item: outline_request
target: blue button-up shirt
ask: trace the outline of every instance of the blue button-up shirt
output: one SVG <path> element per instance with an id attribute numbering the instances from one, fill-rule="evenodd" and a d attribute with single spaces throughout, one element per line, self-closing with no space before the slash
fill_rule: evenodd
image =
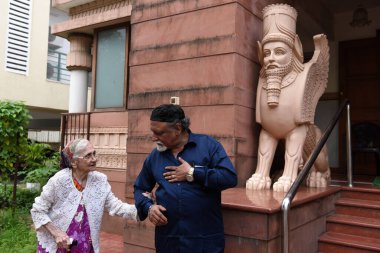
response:
<path id="1" fill-rule="evenodd" d="M 140 219 L 144 220 L 148 214 L 149 207 L 153 204 L 152 200 L 142 195 L 146 191 L 151 192 L 157 182 L 156 198 L 157 204 L 164 206 L 167 210 L 168 225 L 156 226 L 155 237 L 156 248 L 157 252 L 189 252 L 193 253 L 200 252 L 212 253 L 223 252 L 224 246 L 224 232 L 221 208 L 221 191 L 237 185 L 237 174 L 230 160 L 221 144 L 211 137 L 206 135 L 189 133 L 189 141 L 178 155 L 194 167 L 194 182 L 186 181 L 171 183 L 166 180 L 163 175 L 166 166 L 177 166 L 182 165 L 174 156 L 170 150 L 159 152 L 155 148 L 147 158 L 139 175 L 136 180 L 134 187 L 135 202 Z"/>

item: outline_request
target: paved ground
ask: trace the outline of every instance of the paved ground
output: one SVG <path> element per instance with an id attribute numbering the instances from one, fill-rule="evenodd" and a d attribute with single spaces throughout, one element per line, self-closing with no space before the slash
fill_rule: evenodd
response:
<path id="1" fill-rule="evenodd" d="M 124 253 L 124 246 L 123 237 L 120 235 L 110 234 L 112 233 L 101 232 L 100 235 L 100 253 Z"/>

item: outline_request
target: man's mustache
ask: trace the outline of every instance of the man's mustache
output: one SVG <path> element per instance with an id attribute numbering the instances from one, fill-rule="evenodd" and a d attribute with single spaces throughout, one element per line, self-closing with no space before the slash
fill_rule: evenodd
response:
<path id="1" fill-rule="evenodd" d="M 265 70 L 266 70 L 273 67 L 279 68 L 280 66 L 280 65 L 276 63 L 273 63 L 269 64 L 265 66 Z"/>

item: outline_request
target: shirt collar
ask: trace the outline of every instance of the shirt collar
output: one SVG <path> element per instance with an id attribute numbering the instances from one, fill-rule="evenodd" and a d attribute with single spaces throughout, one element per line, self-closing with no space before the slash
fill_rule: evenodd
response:
<path id="1" fill-rule="evenodd" d="M 188 142 L 184 145 L 186 146 L 188 145 L 191 146 L 196 146 L 196 136 L 192 133 L 190 129 L 188 130 L 189 136 Z"/>

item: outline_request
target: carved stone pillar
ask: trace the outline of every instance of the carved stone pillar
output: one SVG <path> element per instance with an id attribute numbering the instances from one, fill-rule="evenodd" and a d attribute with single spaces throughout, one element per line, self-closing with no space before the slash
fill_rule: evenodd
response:
<path id="1" fill-rule="evenodd" d="M 70 51 L 67 58 L 67 69 L 71 71 L 70 85 L 69 104 L 69 113 L 87 112 L 87 95 L 88 91 L 87 87 L 88 77 L 88 71 L 92 69 L 91 61 L 92 63 L 90 51 L 91 52 L 92 37 L 86 34 L 75 34 L 77 33 L 69 35 L 68 39 L 70 42 Z"/>

